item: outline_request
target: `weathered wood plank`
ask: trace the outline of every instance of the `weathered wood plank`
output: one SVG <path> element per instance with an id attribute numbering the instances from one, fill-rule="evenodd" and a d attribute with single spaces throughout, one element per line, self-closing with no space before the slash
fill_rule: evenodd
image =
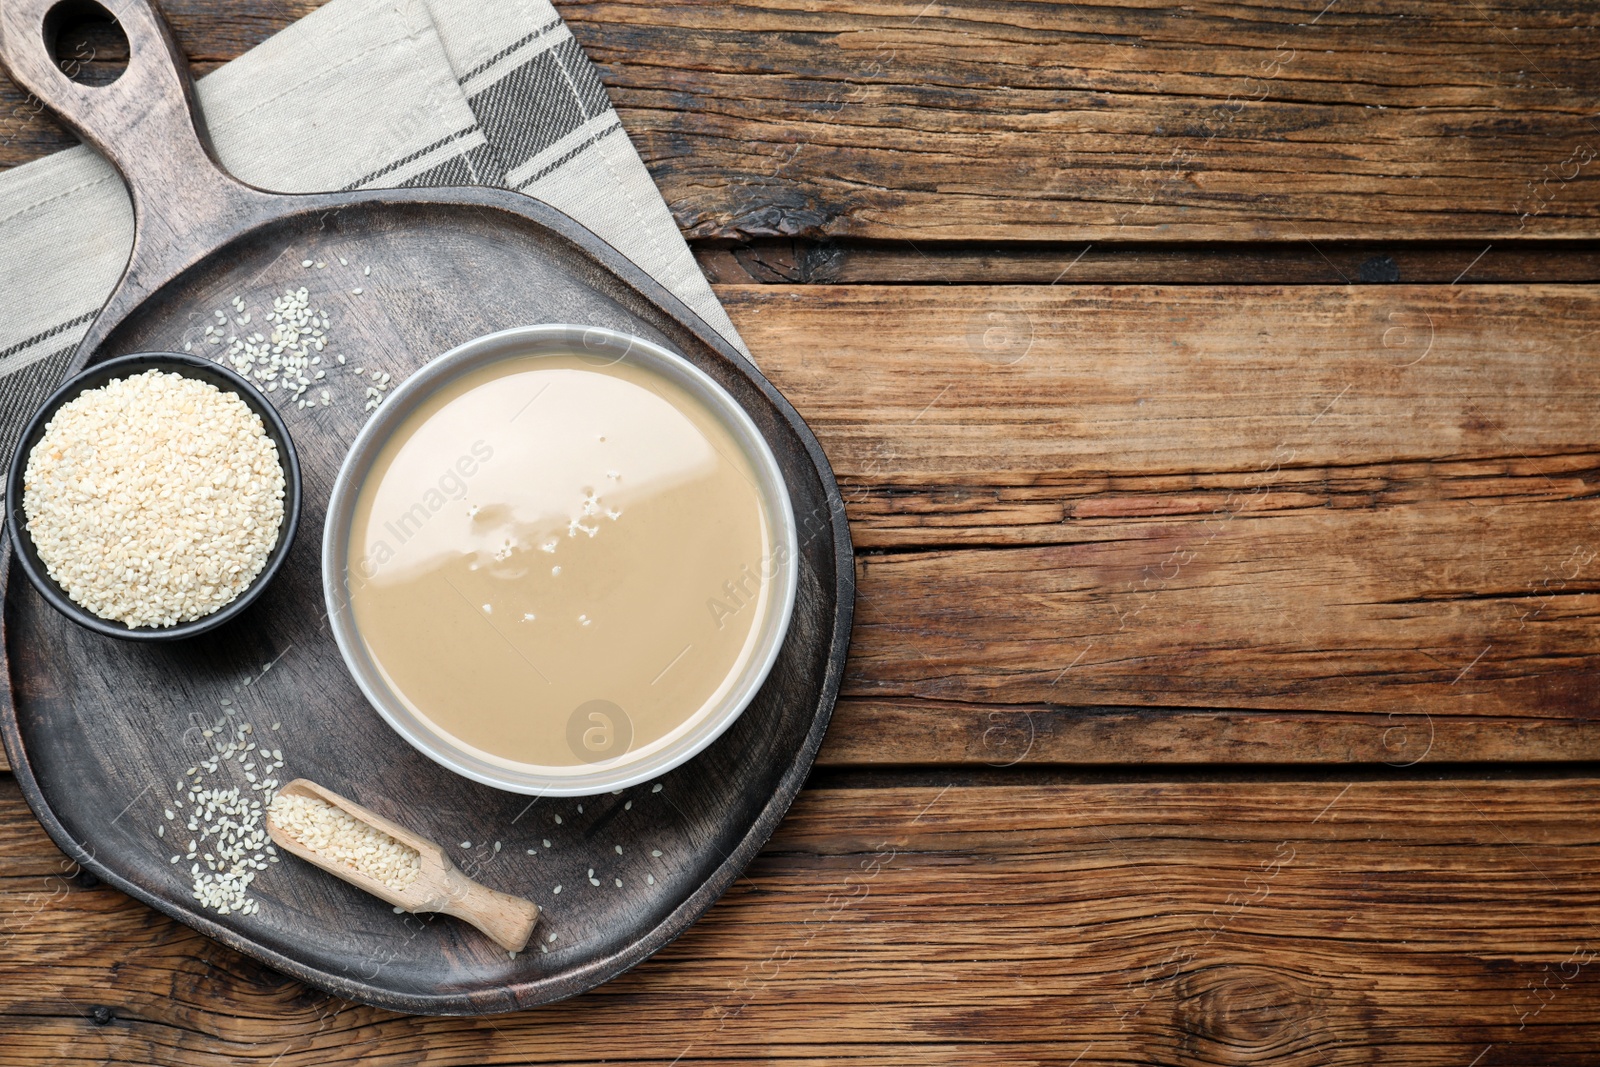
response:
<path id="1" fill-rule="evenodd" d="M 717 289 L 759 362 L 819 431 L 839 476 L 852 485 L 965 486 L 1006 494 L 1014 486 L 1062 483 L 1062 498 L 1114 489 L 1117 476 L 1178 475 L 1096 514 L 1136 514 L 1152 505 L 1147 492 L 1176 492 L 1191 475 L 1227 474 L 1239 480 L 1192 483 L 1197 494 L 1275 488 L 1279 471 L 1320 471 L 1393 464 L 1434 480 L 1428 460 L 1483 459 L 1544 485 L 1540 464 L 1591 451 L 1600 382 L 1592 372 L 1588 335 L 1600 327 L 1600 292 L 1589 286 L 1175 287 L 1072 287 L 721 286 Z M 1342 486 L 1364 503 L 1387 486 Z M 860 543 L 876 548 L 883 523 L 869 522 Z"/>
<path id="2" fill-rule="evenodd" d="M 1197 766 L 1223 764 L 1363 763 L 1405 768 L 1428 762 L 1593 760 L 1600 748 L 1590 719 L 1578 717 L 1430 712 L 1251 711 L 1247 709 L 1008 703 L 998 698 L 967 702 L 908 697 L 855 696 L 841 699 L 818 763 L 823 766 L 893 768 L 904 764 L 995 767 L 1145 765 Z"/>
<path id="3" fill-rule="evenodd" d="M 1515 0 L 1465 5 L 1443 0 L 1270 3 L 1112 6 L 966 0 L 929 6 L 921 0 L 764 0 L 755 6 L 596 0 L 557 4 L 604 75 L 624 122 L 685 229 L 694 237 L 835 236 L 900 239 L 1069 241 L 1587 237 L 1600 217 L 1600 134 L 1578 104 L 1600 90 L 1599 15 L 1589 8 Z M 313 0 L 264 0 L 245 9 L 215 0 L 170 0 L 164 6 L 199 73 L 214 68 L 316 6 Z M 7 82 L 0 86 L 0 169 L 72 142 Z M 104 63 L 104 43 L 66 53 Z"/>
<path id="4" fill-rule="evenodd" d="M 676 944 L 628 975 L 566 1004 L 484 1019 L 406 1018 L 328 998 L 282 978 L 103 887 L 83 887 L 25 813 L 9 780 L 0 787 L 0 1063 L 102 1062 L 336 1064 L 733 1063 L 970 1063 L 980 1056 L 1013 1063 L 1105 1062 L 1343 1064 L 1589 1063 L 1600 1034 L 1600 985 L 1594 980 L 1600 925 L 1600 852 L 1591 829 L 1600 781 L 1564 780 L 1166 783 L 940 788 L 830 788 L 806 793 L 749 876 Z"/>
<path id="5" fill-rule="evenodd" d="M 718 289 L 763 367 L 815 428 L 840 476 L 862 562 L 851 670 L 823 759 L 832 763 L 1180 760 L 1454 760 L 1594 757 L 1600 616 L 1600 460 L 1593 443 L 1596 394 L 1584 336 L 1600 328 L 1600 303 L 1591 287 L 1461 287 L 1315 289 L 733 286 Z M 1154 728 L 1150 708 L 1199 709 Z"/>
<path id="6" fill-rule="evenodd" d="M 967 0 L 929 5 L 920 0 L 767 0 L 755 6 L 594 0 L 560 5 L 581 41 L 601 66 L 626 124 L 686 230 L 700 237 L 841 236 L 923 239 L 1064 240 L 1569 236 L 1592 235 L 1600 185 L 1592 180 L 1600 135 L 1576 102 L 1600 86 L 1594 10 L 1525 2 L 1228 3 L 1108 5 Z"/>
<path id="7" fill-rule="evenodd" d="M 789 284 L 1120 285 L 1347 285 L 1499 283 L 1600 283 L 1600 243 L 1590 241 L 1434 242 L 1116 243 L 981 244 L 964 242 L 808 240 L 771 238 L 738 243 L 699 241 L 694 252 L 706 276 L 716 284 Z"/>

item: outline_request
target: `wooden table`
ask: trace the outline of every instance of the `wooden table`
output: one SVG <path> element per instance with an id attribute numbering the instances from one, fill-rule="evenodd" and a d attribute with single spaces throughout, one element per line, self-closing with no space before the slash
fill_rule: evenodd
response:
<path id="1" fill-rule="evenodd" d="M 626 976 L 566 1004 L 493 1019 L 413 1019 L 350 1004 L 292 983 L 72 870 L 0 778 L 0 1063 L 326 1064 L 723 1063 L 1600 1063 L 1600 721 L 1600 378 L 1600 242 L 1600 12 L 1576 3 L 1317 0 L 1113 8 L 1072 3 L 770 0 L 738 5 L 598 0 L 558 4 L 605 77 L 624 121 L 760 364 L 812 423 L 840 476 L 860 556 L 858 621 L 846 688 L 811 786 L 749 875 L 681 941 Z M 164 5 L 188 53 L 209 70 L 315 6 L 310 0 L 170 0 Z M 0 85 L 0 167 L 21 163 L 69 140 Z"/>

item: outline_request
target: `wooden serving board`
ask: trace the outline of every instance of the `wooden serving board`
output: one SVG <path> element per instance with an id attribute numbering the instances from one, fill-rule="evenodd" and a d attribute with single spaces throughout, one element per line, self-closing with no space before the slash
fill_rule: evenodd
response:
<path id="1" fill-rule="evenodd" d="M 427 190 L 285 198 L 175 175 L 176 186 L 206 197 L 186 235 L 181 206 L 160 198 L 156 145 L 109 150 L 133 188 L 141 229 L 128 275 L 83 344 L 77 364 L 148 349 L 225 353 L 227 335 L 269 333 L 274 298 L 299 290 L 329 321 L 308 408 L 272 391 L 300 450 L 305 494 L 300 533 L 281 575 L 241 618 L 190 642 L 132 644 L 84 632 L 50 608 L 5 557 L 0 730 L 24 797 L 59 847 L 94 874 L 216 939 L 333 993 L 396 1010 L 445 1014 L 507 1011 L 572 995 L 615 975 L 670 942 L 712 904 L 766 841 L 801 786 L 819 746 L 839 686 L 853 608 L 853 559 L 841 500 L 824 456 L 800 417 L 748 362 L 646 274 L 569 219 L 532 199 L 498 190 Z M 761 428 L 783 470 L 801 532 L 798 604 L 780 659 L 754 703 L 714 746 L 661 780 L 605 797 L 557 801 L 504 793 L 460 778 L 412 750 L 368 705 L 347 673 L 325 620 L 320 581 L 320 536 L 328 497 L 341 460 L 364 419 L 375 371 L 397 384 L 435 355 L 484 332 L 542 321 L 602 326 L 643 336 L 682 353 L 730 391 Z M 389 906 L 286 856 L 268 864 L 249 891 L 260 911 L 220 915 L 193 900 L 186 789 L 236 786 L 258 799 L 268 773 L 282 782 L 305 776 L 444 845 L 463 872 L 492 888 L 532 899 L 546 910 L 531 945 L 515 958 L 455 919 L 396 915 Z M 154 76 L 140 55 L 162 47 L 164 28 L 141 3 L 118 11 L 136 54 L 119 92 Z M 250 739 L 282 754 L 282 769 L 231 761 L 208 773 L 202 762 L 248 722 Z M 5 60 L 16 70 L 17 21 L 42 4 L 26 0 L 2 10 Z M 112 116 L 61 109 L 104 148 Z M 212 345 L 204 329 L 227 317 L 222 343 Z M 163 132 L 163 121 L 149 120 L 137 133 Z"/>

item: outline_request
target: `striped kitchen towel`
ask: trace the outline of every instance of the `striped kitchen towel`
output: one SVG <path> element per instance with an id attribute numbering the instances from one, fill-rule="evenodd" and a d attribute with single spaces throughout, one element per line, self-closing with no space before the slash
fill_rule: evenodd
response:
<path id="1" fill-rule="evenodd" d="M 526 192 L 564 211 L 629 257 L 743 351 L 742 343 L 702 274 L 608 100 L 596 72 L 548 0 L 335 0 L 198 82 L 198 94 L 218 157 L 242 181 L 286 193 L 403 186 L 492 185 Z M 0 462 L 7 462 L 22 424 L 61 378 L 68 357 L 118 279 L 132 242 L 132 213 L 126 191 L 108 163 L 79 146 L 0 174 Z"/>

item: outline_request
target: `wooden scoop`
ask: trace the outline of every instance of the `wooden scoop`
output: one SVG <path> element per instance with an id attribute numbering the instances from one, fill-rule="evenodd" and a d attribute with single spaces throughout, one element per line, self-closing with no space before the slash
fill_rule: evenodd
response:
<path id="1" fill-rule="evenodd" d="M 530 901 L 489 889 L 465 876 L 451 863 L 440 846 L 307 779 L 295 779 L 279 790 L 280 794 L 310 796 L 343 810 L 351 817 L 418 851 L 422 869 L 414 881 L 399 892 L 343 863 L 314 852 L 279 828 L 269 812 L 265 824 L 274 843 L 279 847 L 382 900 L 409 912 L 439 912 L 467 921 L 509 951 L 520 951 L 528 944 L 541 909 Z"/>

